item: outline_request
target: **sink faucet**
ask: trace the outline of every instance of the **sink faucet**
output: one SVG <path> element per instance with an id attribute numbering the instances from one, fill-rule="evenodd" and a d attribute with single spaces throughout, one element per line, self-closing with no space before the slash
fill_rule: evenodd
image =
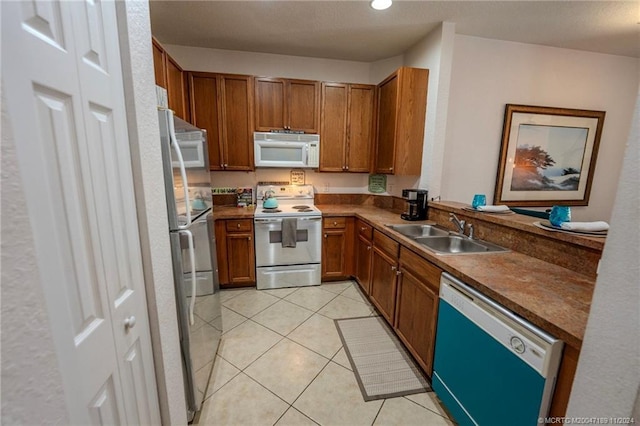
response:
<path id="1" fill-rule="evenodd" d="M 465 227 L 465 220 L 460 220 L 454 213 L 450 213 L 449 216 L 449 221 L 453 222 L 456 226 L 458 229 L 458 233 L 464 235 Z"/>

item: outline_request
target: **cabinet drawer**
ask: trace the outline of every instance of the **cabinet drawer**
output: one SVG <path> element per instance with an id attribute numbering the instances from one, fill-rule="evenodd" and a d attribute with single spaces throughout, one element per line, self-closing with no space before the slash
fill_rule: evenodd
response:
<path id="1" fill-rule="evenodd" d="M 323 219 L 323 228 L 326 229 L 344 229 L 346 226 L 346 217 L 328 217 Z"/>
<path id="2" fill-rule="evenodd" d="M 407 269 L 416 276 L 421 278 L 437 293 L 439 293 L 441 269 L 431 263 L 408 249 L 404 247 L 400 247 L 400 266 L 401 270 Z"/>
<path id="3" fill-rule="evenodd" d="M 252 219 L 240 219 L 238 220 L 226 220 L 226 232 L 250 232 L 252 229 Z"/>
<path id="4" fill-rule="evenodd" d="M 374 247 L 376 247 L 390 256 L 391 258 L 396 259 L 398 258 L 399 243 L 387 236 L 377 231 L 373 231 L 373 239 Z"/>
<path id="5" fill-rule="evenodd" d="M 369 225 L 366 223 L 360 220 L 359 219 L 356 225 L 357 227 L 356 229 L 359 235 L 366 239 L 367 241 L 371 241 L 373 236 L 373 228 Z"/>

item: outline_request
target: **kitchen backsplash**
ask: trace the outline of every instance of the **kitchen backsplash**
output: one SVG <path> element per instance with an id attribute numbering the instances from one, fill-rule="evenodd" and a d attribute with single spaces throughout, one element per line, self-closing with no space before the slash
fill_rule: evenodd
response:
<path id="1" fill-rule="evenodd" d="M 369 175 L 365 173 L 322 173 L 305 169 L 305 184 L 313 184 L 316 194 L 368 194 L 368 183 Z M 290 169 L 272 169 L 264 168 L 249 172 L 233 172 L 217 171 L 211 173 L 212 189 L 219 189 L 245 187 L 255 187 L 258 181 L 291 181 Z M 401 198 L 401 190 L 407 188 L 418 188 L 419 176 L 399 176 L 387 175 L 387 192 L 380 195 L 392 195 Z"/>

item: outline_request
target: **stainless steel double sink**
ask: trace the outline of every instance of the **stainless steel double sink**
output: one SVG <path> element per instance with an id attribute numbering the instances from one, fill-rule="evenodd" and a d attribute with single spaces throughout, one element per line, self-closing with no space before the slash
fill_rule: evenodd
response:
<path id="1" fill-rule="evenodd" d="M 426 248 L 438 254 L 476 254 L 485 253 L 508 252 L 508 249 L 486 241 L 470 238 L 447 230 L 436 225 L 406 224 L 398 225 L 386 225 L 386 226 L 403 235 L 412 239 Z"/>

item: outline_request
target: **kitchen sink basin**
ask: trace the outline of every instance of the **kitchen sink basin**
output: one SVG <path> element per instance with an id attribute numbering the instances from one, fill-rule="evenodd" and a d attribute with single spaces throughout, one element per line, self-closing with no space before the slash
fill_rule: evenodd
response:
<path id="1" fill-rule="evenodd" d="M 442 236 L 446 236 L 450 233 L 448 230 L 431 225 L 409 224 L 402 224 L 398 225 L 386 225 L 390 228 L 408 237 L 412 238 L 425 237 Z"/>
<path id="2" fill-rule="evenodd" d="M 474 240 L 458 235 L 449 235 L 447 236 L 421 237 L 413 239 L 418 243 L 435 252 L 441 254 L 463 254 L 468 253 L 473 254 L 499 252 L 505 252 L 510 250 L 488 242 L 478 240 Z"/>

